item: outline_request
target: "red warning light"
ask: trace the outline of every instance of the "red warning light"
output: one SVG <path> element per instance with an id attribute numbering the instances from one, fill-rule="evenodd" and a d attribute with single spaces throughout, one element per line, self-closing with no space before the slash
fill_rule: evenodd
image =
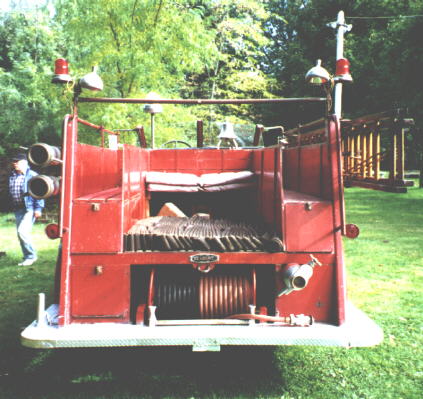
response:
<path id="1" fill-rule="evenodd" d="M 68 74 L 68 61 L 62 58 L 60 58 L 55 61 L 55 74 L 59 75 L 62 74 Z"/>
<path id="2" fill-rule="evenodd" d="M 343 58 L 336 60 L 336 72 L 335 81 L 348 82 L 352 82 L 353 80 L 349 70 L 350 64 L 348 60 L 344 58 Z"/>
<path id="3" fill-rule="evenodd" d="M 60 58 L 55 61 L 55 71 L 52 79 L 52 83 L 57 83 L 61 84 L 68 83 L 72 81 L 72 77 L 69 74 L 69 66 L 68 61 L 62 58 Z"/>

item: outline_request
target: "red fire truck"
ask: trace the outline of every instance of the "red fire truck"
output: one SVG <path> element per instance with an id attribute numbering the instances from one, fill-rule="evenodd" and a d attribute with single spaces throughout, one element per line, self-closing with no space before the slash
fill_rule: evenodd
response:
<path id="1" fill-rule="evenodd" d="M 74 112 L 64 118 L 62 150 L 38 142 L 28 150 L 29 160 L 36 165 L 61 164 L 61 178 L 39 175 L 30 182 L 29 193 L 39 199 L 58 194 L 60 198 L 59 222 L 46 227 L 48 237 L 61 239 L 56 271 L 55 303 L 46 308 L 44 294 L 39 294 L 36 320 L 21 333 L 22 345 L 35 348 L 189 345 L 196 351 L 216 351 L 225 345 L 319 345 L 351 347 L 377 345 L 383 338 L 381 329 L 346 299 L 345 272 L 342 243 L 342 235 L 355 236 L 358 232 L 356 226 L 345 224 L 340 145 L 340 124 L 336 116 L 328 115 L 326 98 L 230 100 L 118 99 L 80 97 L 80 89 L 75 91 Z M 240 146 L 229 124 L 224 122 L 215 146 L 203 147 L 201 127 L 197 132 L 197 148 L 146 148 L 143 134 L 140 146 L 122 144 L 106 147 L 104 142 L 111 141 L 118 133 L 78 118 L 78 109 L 88 102 L 105 103 L 147 104 L 147 108 L 160 104 L 227 104 L 276 103 L 280 106 L 314 104 L 322 110 L 322 117 L 317 124 L 311 124 L 294 137 L 284 136 L 282 128 L 257 128 L 253 146 Z M 78 130 L 81 125 L 92 128 L 92 133 L 103 138 L 100 146 L 84 144 L 78 141 Z M 260 132 L 265 145 L 260 145 Z"/>

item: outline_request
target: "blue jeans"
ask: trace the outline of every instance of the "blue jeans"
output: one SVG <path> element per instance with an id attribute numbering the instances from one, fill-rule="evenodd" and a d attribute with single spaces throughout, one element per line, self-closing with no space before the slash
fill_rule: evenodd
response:
<path id="1" fill-rule="evenodd" d="M 37 257 L 36 251 L 32 244 L 31 235 L 32 227 L 35 220 L 33 211 L 28 211 L 25 209 L 20 209 L 15 211 L 16 224 L 17 230 L 17 234 L 21 247 L 23 255 L 24 260 L 31 259 L 36 259 Z"/>

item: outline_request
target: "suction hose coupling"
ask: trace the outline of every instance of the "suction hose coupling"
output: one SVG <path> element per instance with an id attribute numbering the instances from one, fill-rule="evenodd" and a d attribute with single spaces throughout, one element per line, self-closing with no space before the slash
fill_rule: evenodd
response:
<path id="1" fill-rule="evenodd" d="M 313 274 L 314 267 L 317 265 L 321 266 L 321 263 L 311 254 L 311 259 L 308 263 L 300 265 L 296 263 L 290 263 L 285 266 L 282 270 L 282 277 L 284 285 L 284 289 L 277 296 L 287 295 L 293 291 L 298 291 L 302 290 L 307 286 L 309 281 Z"/>
<path id="2" fill-rule="evenodd" d="M 28 153 L 28 160 L 33 164 L 39 167 L 45 167 L 51 165 L 57 165 L 62 163 L 61 156 L 61 150 L 57 147 L 53 146 L 43 143 L 35 143 L 29 148 Z"/>
<path id="3" fill-rule="evenodd" d="M 29 180 L 28 185 L 28 193 L 33 197 L 39 199 L 45 199 L 51 196 L 59 194 L 60 190 L 60 177 L 41 175 L 36 175 Z"/>

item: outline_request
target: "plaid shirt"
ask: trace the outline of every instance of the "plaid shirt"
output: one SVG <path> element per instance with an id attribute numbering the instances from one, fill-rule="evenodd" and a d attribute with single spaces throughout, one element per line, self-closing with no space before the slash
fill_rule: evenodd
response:
<path id="1" fill-rule="evenodd" d="M 16 208 L 21 208 L 25 207 L 24 200 L 24 186 L 25 176 L 24 174 L 20 174 L 14 171 L 11 176 L 9 183 L 9 190 L 12 200 L 13 206 Z"/>

